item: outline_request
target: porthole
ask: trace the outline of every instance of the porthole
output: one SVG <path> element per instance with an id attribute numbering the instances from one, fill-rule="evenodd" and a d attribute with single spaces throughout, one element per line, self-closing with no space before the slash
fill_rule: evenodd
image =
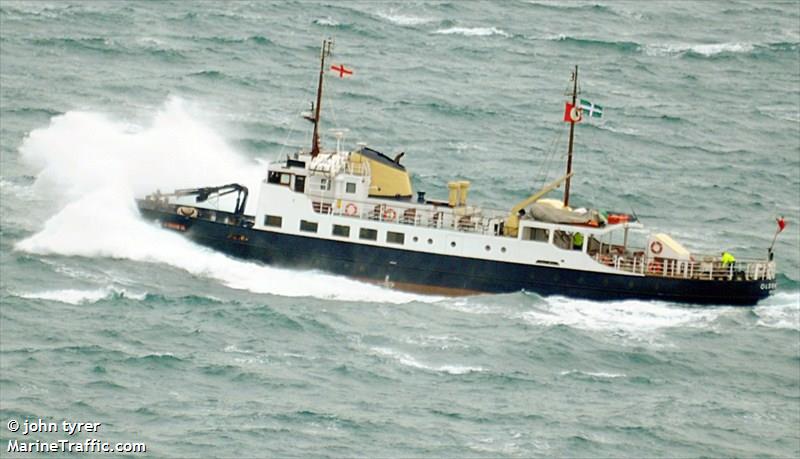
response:
<path id="1" fill-rule="evenodd" d="M 504 253 L 506 252 L 506 247 L 501 247 L 501 252 Z"/>
<path id="2" fill-rule="evenodd" d="M 455 246 L 456 248 L 456 242 L 454 241 L 450 243 L 450 246 L 454 248 Z"/>
<path id="3" fill-rule="evenodd" d="M 416 236 L 413 237 L 413 242 L 418 242 L 418 237 Z"/>
<path id="4" fill-rule="evenodd" d="M 485 248 L 486 251 L 490 251 L 491 249 L 490 245 L 486 245 Z"/>
<path id="5" fill-rule="evenodd" d="M 433 241 L 430 237 L 427 241 L 428 244 L 432 244 L 433 242 Z"/>

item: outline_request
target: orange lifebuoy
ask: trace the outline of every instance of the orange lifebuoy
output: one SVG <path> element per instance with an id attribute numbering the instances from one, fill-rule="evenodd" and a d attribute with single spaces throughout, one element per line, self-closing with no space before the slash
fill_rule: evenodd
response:
<path id="1" fill-rule="evenodd" d="M 570 117 L 571 121 L 577 123 L 581 121 L 582 119 L 582 110 L 578 107 L 573 107 L 570 111 Z"/>
<path id="2" fill-rule="evenodd" d="M 396 219 L 396 213 L 392 208 L 388 208 L 384 211 L 383 216 L 384 220 L 388 220 L 392 221 Z"/>
<path id="3" fill-rule="evenodd" d="M 661 262 L 655 261 L 653 261 L 649 263 L 648 268 L 648 272 L 656 274 L 661 272 L 663 266 Z"/>
<path id="4" fill-rule="evenodd" d="M 357 214 L 358 210 L 357 206 L 353 203 L 349 203 L 345 208 L 345 214 L 349 216 L 353 216 Z"/>
<path id="5" fill-rule="evenodd" d="M 655 254 L 659 254 L 662 252 L 663 248 L 662 244 L 658 241 L 653 241 L 650 246 L 651 251 Z"/>

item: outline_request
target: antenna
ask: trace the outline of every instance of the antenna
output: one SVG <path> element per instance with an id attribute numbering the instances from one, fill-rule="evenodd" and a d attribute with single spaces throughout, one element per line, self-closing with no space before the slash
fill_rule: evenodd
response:
<path id="1" fill-rule="evenodd" d="M 333 43 L 333 39 L 330 38 L 323 40 L 320 57 L 320 68 L 319 79 L 316 98 L 316 103 L 314 106 L 314 113 L 312 121 L 314 124 L 314 128 L 312 138 L 311 157 L 315 157 L 319 154 L 320 148 L 319 128 L 324 75 L 325 71 L 325 58 L 331 54 Z"/>

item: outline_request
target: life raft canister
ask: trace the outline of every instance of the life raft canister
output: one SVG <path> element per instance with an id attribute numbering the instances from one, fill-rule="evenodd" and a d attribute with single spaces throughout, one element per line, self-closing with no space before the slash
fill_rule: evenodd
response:
<path id="1" fill-rule="evenodd" d="M 357 214 L 358 210 L 357 206 L 353 203 L 348 203 L 346 207 L 345 208 L 345 214 L 349 216 L 353 216 Z"/>
<path id="2" fill-rule="evenodd" d="M 396 213 L 394 209 L 390 208 L 386 208 L 386 209 L 383 214 L 383 216 L 384 220 L 388 220 L 393 221 L 396 217 Z"/>

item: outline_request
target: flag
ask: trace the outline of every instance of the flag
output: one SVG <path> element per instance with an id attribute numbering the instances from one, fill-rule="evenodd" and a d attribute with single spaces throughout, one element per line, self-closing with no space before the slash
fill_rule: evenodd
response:
<path id="1" fill-rule="evenodd" d="M 594 117 L 598 118 L 602 117 L 603 111 L 603 107 L 592 103 L 585 99 L 581 99 L 579 106 L 584 111 L 588 112 L 587 117 L 590 118 Z"/>
<path id="2" fill-rule="evenodd" d="M 567 102 L 565 106 L 564 122 L 574 122 L 576 123 L 582 121 L 582 115 L 580 107 L 577 107 Z"/>
<path id="3" fill-rule="evenodd" d="M 331 70 L 335 72 L 333 73 L 338 73 L 340 78 L 344 78 L 345 76 L 349 76 L 353 74 L 353 72 L 351 69 L 347 69 L 343 64 L 338 64 L 340 65 L 332 65 Z"/>
<path id="4" fill-rule="evenodd" d="M 778 218 L 777 217 L 778 231 L 779 232 L 780 232 L 784 230 L 786 226 L 785 218 L 782 216 Z"/>

